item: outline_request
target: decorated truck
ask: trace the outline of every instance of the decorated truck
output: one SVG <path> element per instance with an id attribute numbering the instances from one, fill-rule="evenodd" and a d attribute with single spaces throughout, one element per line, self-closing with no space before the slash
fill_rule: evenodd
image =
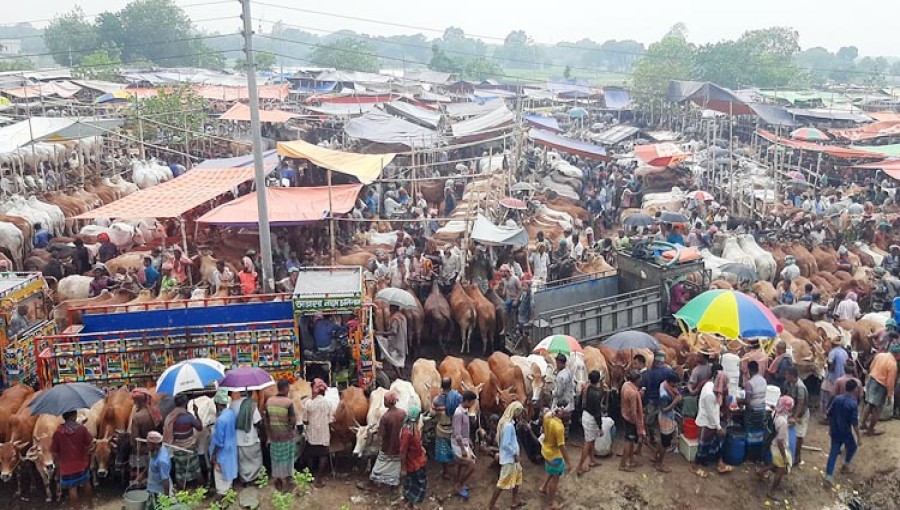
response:
<path id="1" fill-rule="evenodd" d="M 37 370 L 36 354 L 46 347 L 44 338 L 55 333 L 55 323 L 49 319 L 52 308 L 48 286 L 40 273 L 28 273 L 2 272 L 0 276 L 0 350 L 3 356 L 3 366 L 0 375 L 0 387 L 7 387 L 15 383 L 32 384 L 36 382 Z"/>

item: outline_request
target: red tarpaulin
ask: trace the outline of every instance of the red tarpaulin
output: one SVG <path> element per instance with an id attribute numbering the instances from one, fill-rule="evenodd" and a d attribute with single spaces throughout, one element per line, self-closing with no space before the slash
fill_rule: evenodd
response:
<path id="1" fill-rule="evenodd" d="M 586 142 L 569 138 L 546 131 L 538 129 L 531 129 L 528 136 L 536 143 L 568 153 L 582 157 L 598 160 L 608 161 L 610 158 L 606 155 L 605 148 Z"/>
<path id="2" fill-rule="evenodd" d="M 856 168 L 875 169 L 879 169 L 885 172 L 886 174 L 895 179 L 900 180 L 900 159 L 891 159 L 875 163 L 869 163 L 861 165 L 857 165 Z"/>
<path id="3" fill-rule="evenodd" d="M 259 110 L 260 122 L 275 123 L 283 123 L 300 116 L 298 114 L 277 110 Z M 248 105 L 241 103 L 236 103 L 227 111 L 221 115 L 220 120 L 244 121 L 249 123 L 250 119 L 250 110 Z"/>
<path id="4" fill-rule="evenodd" d="M 885 136 L 895 136 L 900 135 L 900 120 L 884 121 L 877 122 L 857 128 L 848 129 L 830 130 L 829 132 L 836 137 L 845 139 L 851 141 L 860 141 L 873 139 Z"/>
<path id="5" fill-rule="evenodd" d="M 691 154 L 683 151 L 676 145 L 672 143 L 662 143 L 658 144 L 654 144 L 638 145 L 634 147 L 635 156 L 647 165 L 657 167 L 667 167 L 678 163 L 688 158 Z"/>
<path id="6" fill-rule="evenodd" d="M 807 142 L 778 136 L 770 132 L 763 129 L 756 129 L 758 135 L 771 142 L 800 150 L 806 150 L 812 152 L 822 152 L 836 158 L 847 159 L 878 159 L 886 157 L 880 154 L 845 147 L 819 144 L 811 142 Z"/>
<path id="7" fill-rule="evenodd" d="M 322 220 L 328 217 L 329 204 L 335 215 L 346 214 L 353 208 L 363 184 L 331 185 L 329 199 L 329 187 L 266 188 L 268 203 L 268 215 L 271 226 L 289 226 Z M 257 226 L 259 222 L 257 196 L 254 192 L 217 207 L 201 217 L 196 221 L 203 223 L 241 227 L 250 227 Z"/>

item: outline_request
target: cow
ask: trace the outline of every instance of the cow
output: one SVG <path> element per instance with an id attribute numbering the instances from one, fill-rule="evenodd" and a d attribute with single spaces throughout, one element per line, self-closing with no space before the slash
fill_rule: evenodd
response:
<path id="1" fill-rule="evenodd" d="M 446 353 L 446 347 L 452 327 L 452 322 L 453 318 L 450 305 L 439 289 L 438 281 L 435 279 L 432 283 L 432 289 L 427 298 L 424 305 L 425 315 L 431 338 L 437 338 L 442 350 L 442 353 Z"/>
<path id="2" fill-rule="evenodd" d="M 374 456 L 377 452 L 375 449 L 375 442 L 373 438 L 378 429 L 380 420 L 387 409 L 383 402 L 384 396 L 388 391 L 383 388 L 377 388 L 370 394 L 368 411 L 366 417 L 366 423 L 354 425 L 352 429 L 356 436 L 356 442 L 353 450 L 353 454 L 360 458 Z"/>
<path id="3" fill-rule="evenodd" d="M 132 397 L 128 389 L 123 386 L 116 390 L 109 392 L 106 399 L 106 403 L 100 416 L 96 439 L 94 456 L 97 461 L 97 476 L 101 479 L 108 475 L 108 468 L 105 472 L 100 470 L 100 465 L 109 466 L 109 459 L 114 459 L 116 467 L 127 468 L 127 455 L 130 445 L 130 432 L 129 428 L 131 416 L 134 408 Z M 106 461 L 101 461 L 100 457 L 105 455 Z"/>
<path id="4" fill-rule="evenodd" d="M 451 378 L 451 388 L 458 391 L 475 388 L 472 379 L 466 368 L 465 361 L 460 358 L 452 356 L 447 356 L 441 362 L 439 366 L 439 371 L 442 378 Z"/>
<path id="5" fill-rule="evenodd" d="M 34 390 L 28 386 L 20 384 L 11 387 L 0 394 L 0 443 L 9 441 L 9 422 L 11 417 L 34 392 Z"/>
<path id="6" fill-rule="evenodd" d="M 530 397 L 532 405 L 540 402 L 544 385 L 544 375 L 541 370 L 540 366 L 528 358 L 521 356 L 513 356 L 509 359 L 512 363 L 519 367 L 523 375 L 526 394 Z"/>
<path id="7" fill-rule="evenodd" d="M 420 398 L 415 389 L 412 383 L 404 380 L 397 379 L 392 382 L 389 391 L 394 393 L 398 396 L 396 407 L 404 411 L 408 411 L 412 406 L 421 409 L 421 403 Z"/>
<path id="8" fill-rule="evenodd" d="M 586 370 L 589 374 L 591 371 L 596 370 L 601 373 L 603 384 L 608 390 L 609 386 L 609 369 L 605 358 L 602 353 L 598 348 L 591 346 L 585 346 L 582 351 Z"/>
<path id="9" fill-rule="evenodd" d="M 61 417 L 46 414 L 42 414 L 37 417 L 32 437 L 32 445 L 26 455 L 26 459 L 34 462 L 44 487 L 46 502 L 51 502 L 53 498 L 51 488 L 51 482 L 55 477 L 56 467 L 51 448 L 54 433 L 63 422 Z"/>
<path id="10" fill-rule="evenodd" d="M 478 286 L 471 284 L 464 286 L 464 289 L 471 300 L 476 312 L 477 322 L 483 345 L 483 356 L 487 355 L 489 348 L 492 350 L 497 328 L 496 319 L 496 307 L 484 295 Z"/>
<path id="11" fill-rule="evenodd" d="M 310 384 L 306 379 L 299 378 L 290 385 L 288 396 L 292 400 L 295 416 L 301 416 L 301 412 L 306 402 L 312 396 L 312 389 Z"/>
<path id="12" fill-rule="evenodd" d="M 21 495 L 21 478 L 19 474 L 19 469 L 23 456 L 32 440 L 37 416 L 32 414 L 29 405 L 42 392 L 32 392 L 9 418 L 8 429 L 8 440 L 0 445 L 0 481 L 7 483 L 15 476 L 17 480 L 16 496 Z"/>
<path id="13" fill-rule="evenodd" d="M 437 368 L 436 362 L 430 359 L 420 358 L 413 363 L 411 377 L 413 386 L 420 399 L 422 412 L 426 414 L 430 414 L 432 409 L 432 400 L 440 393 L 441 375 Z"/>
<path id="14" fill-rule="evenodd" d="M 457 281 L 453 287 L 451 292 L 449 301 L 453 318 L 459 328 L 461 337 L 461 353 L 465 353 L 470 351 L 470 344 L 472 333 L 476 324 L 477 318 L 475 305 L 470 297 L 466 293 Z"/>
<path id="15" fill-rule="evenodd" d="M 525 405 L 531 415 L 532 408 L 531 401 L 525 387 L 523 372 L 519 366 L 513 363 L 508 355 L 502 352 L 498 351 L 491 354 L 488 360 L 489 368 L 499 384 L 499 402 L 502 406 L 503 410 L 513 401 L 517 401 Z"/>
<path id="16" fill-rule="evenodd" d="M 369 405 L 363 390 L 352 385 L 340 393 L 340 401 L 334 415 L 334 420 L 331 425 L 331 438 L 333 446 L 354 442 L 356 438 L 353 428 L 366 425 L 367 414 Z"/>

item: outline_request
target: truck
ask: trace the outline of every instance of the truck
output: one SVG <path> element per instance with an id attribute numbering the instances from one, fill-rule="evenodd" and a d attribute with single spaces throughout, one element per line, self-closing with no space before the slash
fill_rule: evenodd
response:
<path id="1" fill-rule="evenodd" d="M 3 367 L 0 373 L 0 388 L 8 387 L 16 383 L 31 385 L 36 382 L 37 368 L 36 353 L 46 347 L 44 340 L 45 336 L 55 333 L 56 327 L 50 316 L 53 307 L 47 283 L 40 273 L 14 272 L 1 272 L 0 277 L 0 350 L 3 356 Z M 19 313 L 20 309 L 25 310 L 24 314 Z"/>
<path id="2" fill-rule="evenodd" d="M 532 293 L 532 314 L 530 342 L 532 346 L 548 335 L 559 334 L 569 335 L 584 343 L 598 342 L 618 332 L 637 329 L 656 331 L 669 314 L 669 297 L 671 288 L 678 280 L 690 277 L 695 281 L 697 286 L 708 287 L 710 276 L 702 260 L 672 263 L 653 258 L 640 258 L 621 251 L 617 255 L 617 271 L 577 276 L 571 279 L 554 283 Z"/>

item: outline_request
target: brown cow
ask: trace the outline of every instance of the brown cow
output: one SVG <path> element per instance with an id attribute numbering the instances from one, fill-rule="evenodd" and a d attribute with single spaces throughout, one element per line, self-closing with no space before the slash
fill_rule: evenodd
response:
<path id="1" fill-rule="evenodd" d="M 29 406 L 35 397 L 42 393 L 38 392 L 29 394 L 16 412 L 9 417 L 8 430 L 8 440 L 0 445 L 0 481 L 7 483 L 15 476 L 17 480 L 16 496 L 21 495 L 21 478 L 19 474 L 19 469 L 24 453 L 32 440 L 37 416 L 31 413 Z"/>
<path id="2" fill-rule="evenodd" d="M 439 366 L 439 371 L 442 378 L 451 378 L 451 388 L 458 391 L 466 389 L 472 389 L 474 386 L 472 378 L 468 371 L 464 360 L 460 358 L 452 356 L 447 356 L 441 362 Z"/>
<path id="3" fill-rule="evenodd" d="M 608 389 L 610 388 L 610 377 L 609 368 L 607 364 L 606 359 L 600 349 L 592 346 L 585 346 L 583 349 L 583 356 L 586 370 L 589 375 L 592 371 L 596 370 L 601 373 L 602 377 L 603 386 Z"/>
<path id="4" fill-rule="evenodd" d="M 758 281 L 752 284 L 751 288 L 757 299 L 765 305 L 771 308 L 780 304 L 778 300 L 778 292 L 770 281 Z"/>
<path id="5" fill-rule="evenodd" d="M 40 476 L 45 490 L 46 502 L 51 502 L 53 499 L 51 488 L 51 483 L 55 476 L 56 467 L 51 448 L 54 433 L 63 422 L 61 417 L 44 414 L 38 416 L 34 428 L 32 440 L 33 444 L 26 456 L 29 460 L 33 460 Z"/>
<path id="6" fill-rule="evenodd" d="M 467 294 L 474 304 L 477 317 L 478 328 L 482 339 L 483 347 L 483 355 L 487 355 L 489 347 L 493 351 L 493 344 L 496 333 L 496 310 L 494 304 L 489 301 L 484 295 L 478 286 L 471 284 L 464 286 Z"/>
<path id="7" fill-rule="evenodd" d="M 418 308 L 410 309 L 403 308 L 401 311 L 407 320 L 407 336 L 410 352 L 417 352 L 421 344 L 424 329 L 425 313 L 421 303 L 419 301 L 414 292 L 407 291 L 413 299 Z"/>
<path id="8" fill-rule="evenodd" d="M 531 407 L 531 403 L 525 387 L 525 378 L 521 368 L 512 362 L 510 356 L 502 352 L 498 351 L 491 354 L 488 359 L 488 363 L 493 376 L 495 376 L 499 385 L 499 400 L 502 407 L 501 414 L 510 403 L 517 401 L 525 405 L 529 412 L 529 417 L 532 411 Z"/>
<path id="9" fill-rule="evenodd" d="M 461 353 L 470 352 L 470 342 L 477 318 L 475 305 L 472 300 L 466 293 L 457 281 L 453 287 L 451 292 L 449 301 L 453 317 L 459 328 L 461 337 Z"/>
<path id="10" fill-rule="evenodd" d="M 491 376 L 491 370 L 488 362 L 479 358 L 477 358 L 470 361 L 467 367 L 473 386 L 467 388 L 465 383 L 461 385 L 463 391 L 470 390 L 474 391 L 477 388 L 476 394 L 480 394 L 489 381 Z"/>
<path id="11" fill-rule="evenodd" d="M 437 279 L 432 282 L 432 289 L 427 298 L 424 307 L 425 315 L 429 329 L 430 337 L 437 339 L 442 350 L 442 353 L 447 354 L 446 346 L 450 334 L 452 323 L 452 314 L 450 305 L 440 290 Z"/>
<path id="12" fill-rule="evenodd" d="M 421 409 L 423 413 L 430 413 L 432 409 L 432 401 L 441 392 L 441 375 L 437 368 L 436 362 L 430 359 L 420 358 L 414 362 L 412 368 L 411 381 L 414 388 L 421 401 Z"/>
<path id="13" fill-rule="evenodd" d="M 837 268 L 837 260 L 838 258 L 836 253 L 826 251 L 822 247 L 817 245 L 812 249 L 811 254 L 816 261 L 820 273 L 821 272 L 834 272 Z"/>
<path id="14" fill-rule="evenodd" d="M 9 421 L 11 417 L 34 392 L 33 388 L 21 384 L 17 384 L 6 390 L 0 396 L 0 443 L 9 441 Z"/>
<path id="15" fill-rule="evenodd" d="M 333 448 L 340 450 L 346 449 L 342 445 L 353 445 L 356 440 L 356 434 L 353 429 L 357 426 L 366 425 L 367 415 L 369 408 L 369 403 L 362 389 L 351 385 L 340 393 L 340 401 L 334 415 L 334 420 L 331 425 L 331 436 Z"/>

